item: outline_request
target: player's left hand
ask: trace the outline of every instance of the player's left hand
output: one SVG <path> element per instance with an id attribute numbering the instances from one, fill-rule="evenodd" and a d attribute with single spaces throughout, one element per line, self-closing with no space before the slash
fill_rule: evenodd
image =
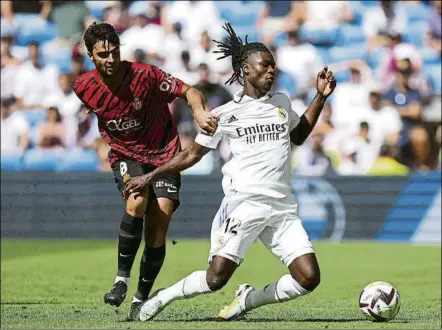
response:
<path id="1" fill-rule="evenodd" d="M 329 69 L 326 65 L 322 71 L 318 73 L 317 78 L 316 86 L 318 91 L 323 97 L 327 97 L 331 95 L 333 92 L 336 86 L 336 81 L 333 75 L 333 72 L 328 70 Z"/>
<path id="2" fill-rule="evenodd" d="M 127 200 L 131 194 L 143 191 L 151 182 L 151 176 L 148 174 L 147 174 L 140 176 L 131 178 L 126 184 L 123 193 L 125 199 Z"/>
<path id="3" fill-rule="evenodd" d="M 218 119 L 209 111 L 202 109 L 204 108 L 199 108 L 194 111 L 195 120 L 196 120 L 198 125 L 201 132 L 202 133 L 208 135 L 212 135 L 216 131 L 218 123 Z"/>

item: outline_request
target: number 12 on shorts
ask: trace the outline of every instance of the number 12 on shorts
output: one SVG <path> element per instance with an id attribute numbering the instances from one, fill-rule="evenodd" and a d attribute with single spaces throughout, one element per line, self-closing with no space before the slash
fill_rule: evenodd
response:
<path id="1" fill-rule="evenodd" d="M 240 224 L 240 222 L 235 220 L 236 219 L 231 218 L 227 218 L 225 222 L 225 228 L 224 233 L 228 233 L 229 232 L 236 235 L 237 233 L 236 228 L 238 228 Z"/>

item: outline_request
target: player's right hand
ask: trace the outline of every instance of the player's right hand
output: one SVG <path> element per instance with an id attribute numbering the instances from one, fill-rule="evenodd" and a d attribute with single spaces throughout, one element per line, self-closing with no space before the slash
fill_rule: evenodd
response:
<path id="1" fill-rule="evenodd" d="M 202 134 L 210 135 L 214 134 L 217 128 L 218 123 L 218 119 L 209 111 L 203 110 L 205 109 L 200 108 L 195 110 L 195 118 Z"/>
<path id="2" fill-rule="evenodd" d="M 132 178 L 127 182 L 123 191 L 124 198 L 127 200 L 131 194 L 143 191 L 151 182 L 151 177 L 148 173 L 144 175 Z"/>

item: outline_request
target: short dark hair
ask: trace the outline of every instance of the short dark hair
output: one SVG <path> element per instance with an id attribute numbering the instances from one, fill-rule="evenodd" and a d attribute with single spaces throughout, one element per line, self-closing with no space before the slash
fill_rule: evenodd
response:
<path id="1" fill-rule="evenodd" d="M 224 84 L 231 84 L 237 80 L 240 84 L 244 84 L 238 79 L 243 78 L 242 73 L 242 65 L 249 55 L 253 53 L 260 52 L 266 52 L 271 53 L 267 47 L 262 43 L 256 42 L 248 43 L 248 34 L 245 38 L 245 43 L 242 42 L 241 38 L 237 36 L 231 25 L 232 24 L 227 23 L 222 27 L 227 31 L 228 35 L 224 42 L 213 40 L 214 42 L 218 43 L 219 50 L 213 53 L 220 53 L 224 55 L 216 59 L 222 59 L 231 56 L 232 58 L 232 65 L 234 72 L 230 78 Z"/>
<path id="2" fill-rule="evenodd" d="M 111 44 L 118 46 L 120 46 L 120 39 L 118 34 L 115 29 L 111 24 L 105 23 L 98 23 L 94 22 L 87 28 L 84 34 L 84 41 L 88 52 L 92 53 L 94 45 L 99 41 L 103 42 L 107 41 Z"/>
<path id="3" fill-rule="evenodd" d="M 364 121 L 360 123 L 360 128 L 363 129 L 367 129 L 367 130 L 369 129 L 369 125 L 368 122 Z"/>

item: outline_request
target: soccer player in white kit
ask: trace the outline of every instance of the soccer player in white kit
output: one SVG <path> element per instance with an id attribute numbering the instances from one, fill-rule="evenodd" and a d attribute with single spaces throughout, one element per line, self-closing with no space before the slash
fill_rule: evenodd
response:
<path id="1" fill-rule="evenodd" d="M 320 271 L 313 247 L 298 215 L 297 201 L 291 191 L 291 168 L 290 163 L 291 143 L 299 145 L 305 141 L 316 123 L 327 97 L 331 95 L 336 85 L 332 72 L 326 66 L 317 76 L 317 94 L 301 118 L 292 110 L 289 98 L 281 93 L 269 94 L 274 78 L 276 64 L 270 51 L 261 43 L 247 43 L 247 36 L 244 45 L 228 23 L 225 28 L 229 34 L 227 42 L 218 42 L 223 58 L 231 55 L 234 73 L 227 83 L 244 78 L 244 89 L 234 95 L 234 100 L 211 111 L 218 117 L 218 128 L 212 136 L 199 134 L 192 145 L 178 154 L 173 159 L 144 176 L 134 178 L 126 184 L 125 194 L 142 191 L 158 176 L 182 171 L 194 165 L 223 139 L 229 144 L 233 157 L 223 168 L 223 188 L 225 196 L 213 221 L 211 236 L 210 265 L 207 271 L 196 271 L 170 287 L 157 292 L 141 305 L 138 317 L 141 321 L 151 320 L 169 304 L 176 300 L 218 291 L 226 284 L 242 261 L 253 242 L 258 239 L 289 269 L 289 273 L 270 285 L 258 290 L 247 284 L 240 285 L 231 304 L 222 309 L 218 316 L 221 321 L 235 319 L 249 311 L 263 305 L 287 301 L 312 292 L 320 283 Z"/>

